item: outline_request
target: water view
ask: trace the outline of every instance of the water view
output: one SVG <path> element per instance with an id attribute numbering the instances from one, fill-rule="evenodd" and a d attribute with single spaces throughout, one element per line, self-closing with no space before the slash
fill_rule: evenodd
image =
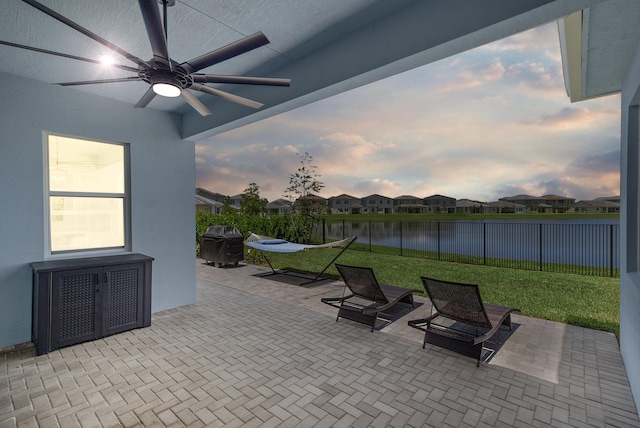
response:
<path id="1" fill-rule="evenodd" d="M 472 258 L 473 263 L 503 266 L 513 264 L 526 269 L 543 270 L 546 265 L 566 265 L 575 267 L 596 268 L 603 275 L 612 276 L 619 267 L 619 218 L 573 218 L 569 219 L 535 219 L 509 220 L 493 219 L 470 221 L 356 221 L 341 220 L 325 222 L 325 239 L 333 240 L 356 235 L 358 244 L 368 244 L 372 249 L 377 246 L 397 248 L 401 255 L 433 258 L 441 260 L 460 261 L 465 258 Z"/>

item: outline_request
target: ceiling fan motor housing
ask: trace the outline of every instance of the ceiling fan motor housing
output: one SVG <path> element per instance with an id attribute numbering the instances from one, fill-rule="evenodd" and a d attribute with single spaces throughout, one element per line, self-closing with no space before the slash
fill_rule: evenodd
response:
<path id="1" fill-rule="evenodd" d="M 193 78 L 182 69 L 177 63 L 173 62 L 172 66 L 172 70 L 157 66 L 150 68 L 140 66 L 139 68 L 138 75 L 142 80 L 152 85 L 160 83 L 169 84 L 177 87 L 181 89 L 188 89 L 193 83 Z M 153 60 L 149 61 L 152 65 L 157 65 Z"/>

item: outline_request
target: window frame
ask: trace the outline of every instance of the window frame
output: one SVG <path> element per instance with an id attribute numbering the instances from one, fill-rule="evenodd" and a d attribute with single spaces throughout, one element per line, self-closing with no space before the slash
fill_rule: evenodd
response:
<path id="1" fill-rule="evenodd" d="M 627 237 L 626 250 L 626 273 L 640 272 L 640 219 L 638 214 L 640 213 L 640 173 L 637 169 L 629 169 L 630 162 L 636 162 L 640 164 L 640 104 L 631 104 L 628 109 L 627 138 L 627 158 L 630 160 L 627 165 L 627 189 L 626 194 L 628 207 L 626 208 L 627 222 L 626 224 L 628 237 L 633 237 L 633 240 Z"/>
<path id="2" fill-rule="evenodd" d="M 67 257 L 71 255 L 88 257 L 114 253 L 131 252 L 131 172 L 130 143 L 103 140 L 53 132 L 43 131 L 43 161 L 44 237 L 44 246 L 45 258 Z M 73 139 L 93 143 L 117 145 L 123 147 L 124 175 L 124 193 L 87 192 L 83 191 L 50 191 L 49 144 L 50 137 L 59 137 Z M 123 246 L 111 247 L 86 248 L 52 251 L 51 226 L 51 206 L 50 202 L 52 197 L 70 197 L 122 199 L 123 203 L 123 212 L 124 242 Z"/>

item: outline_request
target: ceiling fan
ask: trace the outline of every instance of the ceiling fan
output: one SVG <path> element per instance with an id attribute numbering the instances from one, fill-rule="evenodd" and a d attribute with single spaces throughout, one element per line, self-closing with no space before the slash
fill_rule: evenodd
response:
<path id="1" fill-rule="evenodd" d="M 182 63 L 175 62 L 169 55 L 167 45 L 167 7 L 175 5 L 175 0 L 138 0 L 154 57 L 147 61 L 137 57 L 76 23 L 34 0 L 21 0 L 110 49 L 136 64 L 137 68 L 123 65 L 111 64 L 116 68 L 137 73 L 135 76 L 107 79 L 56 83 L 63 86 L 139 81 L 147 82 L 151 86 L 134 107 L 143 108 L 157 96 L 174 97 L 180 96 L 198 112 L 203 116 L 212 115 L 211 111 L 188 90 L 195 90 L 253 108 L 259 108 L 264 104 L 205 85 L 208 83 L 221 83 L 278 86 L 290 86 L 291 79 L 209 74 L 197 73 L 198 71 L 270 43 L 268 39 L 261 31 Z M 0 41 L 0 44 L 97 64 L 101 64 L 101 61 L 4 41 Z M 163 6 L 163 16 L 161 17 L 158 4 Z"/>

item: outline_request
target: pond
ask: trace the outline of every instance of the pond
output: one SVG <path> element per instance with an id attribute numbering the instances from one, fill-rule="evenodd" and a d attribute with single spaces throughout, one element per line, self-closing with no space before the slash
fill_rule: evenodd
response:
<path id="1" fill-rule="evenodd" d="M 576 218 L 567 220 L 546 219 L 455 221 L 349 221 L 325 222 L 325 239 L 332 240 L 356 235 L 357 243 L 398 248 L 401 253 L 415 251 L 437 253 L 439 259 L 444 255 L 445 259 L 452 254 L 487 259 L 498 259 L 524 261 L 538 264 L 551 263 L 617 269 L 619 265 L 619 218 Z"/>

